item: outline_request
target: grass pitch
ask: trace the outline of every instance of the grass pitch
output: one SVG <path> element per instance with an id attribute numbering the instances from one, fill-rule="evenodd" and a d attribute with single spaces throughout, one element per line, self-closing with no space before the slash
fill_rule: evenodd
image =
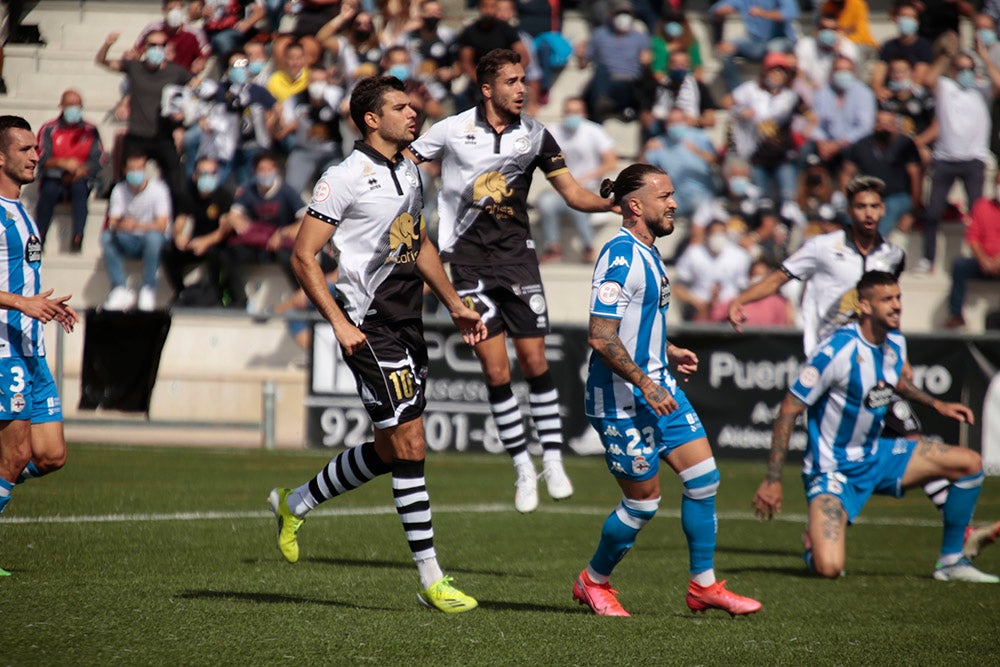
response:
<path id="1" fill-rule="evenodd" d="M 303 483 L 324 464 L 330 454 L 71 446 L 69 465 L 55 475 L 19 486 L 0 526 L 0 564 L 14 573 L 0 581 L 0 663 L 16 665 L 315 665 L 879 665 L 996 664 L 1000 640 L 1000 586 L 935 582 L 930 577 L 941 534 L 938 514 L 919 491 L 900 501 L 875 497 L 849 534 L 848 577 L 826 582 L 807 576 L 799 556 L 805 504 L 796 469 L 788 466 L 784 519 L 763 525 L 751 519 L 748 503 L 765 470 L 762 463 L 721 462 L 717 572 L 735 591 L 761 599 L 765 608 L 753 617 L 732 619 L 722 611 L 694 616 L 686 609 L 687 551 L 678 516 L 680 485 L 668 471 L 660 512 L 612 579 L 632 619 L 599 619 L 571 600 L 571 582 L 592 554 L 603 519 L 620 497 L 600 458 L 570 459 L 566 465 L 577 490 L 572 500 L 557 504 L 543 498 L 539 512 L 524 517 L 513 510 L 513 473 L 506 457 L 432 455 L 427 470 L 440 560 L 460 588 L 480 599 L 480 609 L 452 617 L 422 609 L 416 601 L 417 578 L 390 496 L 387 476 L 328 504 L 309 517 L 300 534 L 302 560 L 287 565 L 274 545 L 274 523 L 264 503 L 270 487 Z M 988 479 L 976 515 L 982 521 L 1000 518 L 1000 479 Z M 1000 544 L 976 560 L 982 570 L 1000 572 Z"/>

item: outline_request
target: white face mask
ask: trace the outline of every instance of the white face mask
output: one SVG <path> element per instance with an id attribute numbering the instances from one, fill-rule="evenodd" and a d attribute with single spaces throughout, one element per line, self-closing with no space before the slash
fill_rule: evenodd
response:
<path id="1" fill-rule="evenodd" d="M 618 31 L 623 33 L 627 32 L 632 28 L 633 22 L 633 17 L 629 14 L 625 13 L 621 13 L 613 16 L 612 23 L 613 27 Z"/>
<path id="2" fill-rule="evenodd" d="M 326 82 L 320 81 L 313 81 L 308 86 L 308 93 L 311 98 L 317 100 L 322 99 L 322 98 L 327 86 Z"/>
<path id="3" fill-rule="evenodd" d="M 184 10 L 180 8 L 173 8 L 167 14 L 165 20 L 167 26 L 173 29 L 180 27 L 184 22 L 185 14 Z"/>
<path id="4" fill-rule="evenodd" d="M 706 242 L 706 246 L 712 254 L 717 255 L 721 253 L 725 248 L 728 242 L 725 233 L 717 233 L 707 237 Z"/>

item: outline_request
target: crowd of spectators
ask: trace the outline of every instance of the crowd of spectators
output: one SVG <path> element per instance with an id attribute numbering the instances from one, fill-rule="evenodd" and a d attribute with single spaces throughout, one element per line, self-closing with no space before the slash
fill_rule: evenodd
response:
<path id="1" fill-rule="evenodd" d="M 902 0 L 890 10 L 897 34 L 879 44 L 873 37 L 865 0 L 831 0 L 813 5 L 792 0 L 720 0 L 709 7 L 698 30 L 680 0 L 606 0 L 578 4 L 553 0 L 480 0 L 469 3 L 470 21 L 447 20 L 440 0 L 166 0 L 162 19 L 148 25 L 122 54 L 110 54 L 119 36 L 111 32 L 96 55 L 96 63 L 122 75 L 122 100 L 113 112 L 119 128 L 107 149 L 115 182 L 101 242 L 112 288 L 105 307 L 149 309 L 159 267 L 180 304 L 247 306 L 243 266 L 269 262 L 287 269 L 288 253 L 312 185 L 323 170 L 349 154 L 356 132 L 346 111 L 352 85 L 361 77 L 383 73 L 403 80 L 422 127 L 477 103 L 475 61 L 492 48 L 512 48 L 523 57 L 529 91 L 526 113 L 536 114 L 547 105 L 554 82 L 565 67 L 593 67 L 585 87 L 546 111 L 570 169 L 581 183 L 596 183 L 616 169 L 621 152 L 603 125 L 609 118 L 632 122 L 640 136 L 641 160 L 666 168 L 675 184 L 684 241 L 677 256 L 678 294 L 688 318 L 710 321 L 724 319 L 726 298 L 788 255 L 806 236 L 835 228 L 845 219 L 843 186 L 855 174 L 875 174 L 887 183 L 881 235 L 904 246 L 911 229 L 923 228 L 923 250 L 909 261 L 911 271 L 934 272 L 938 222 L 952 213 L 949 192 L 960 181 L 969 211 L 997 226 L 995 209 L 979 204 L 999 133 L 990 129 L 1000 107 L 1000 44 L 990 3 L 979 14 L 966 0 Z M 42 128 L 39 224 L 44 239 L 56 200 L 72 201 L 72 252 L 80 251 L 90 195 L 106 149 L 92 124 L 83 119 L 81 92 L 68 89 L 61 98 L 59 116 Z M 542 261 L 563 261 L 574 244 L 583 263 L 595 258 L 591 217 L 565 208 L 543 192 L 536 203 Z M 964 280 L 996 276 L 995 258 L 957 265 L 949 325 L 960 326 Z M 566 7 L 577 7 L 592 23 L 588 36 L 571 44 L 561 31 Z M 122 257 L 143 257 L 143 275 L 138 295 L 128 288 Z M 139 160 L 157 163 L 159 179 L 139 178 Z M 716 80 L 703 67 L 710 51 L 721 66 Z M 788 322 L 782 305 L 769 311 L 776 324 Z M 434 165 L 424 176 L 432 209 Z M 958 36 L 962 20 L 970 21 L 971 42 Z M 199 281 L 187 274 L 196 264 L 202 267 Z"/>

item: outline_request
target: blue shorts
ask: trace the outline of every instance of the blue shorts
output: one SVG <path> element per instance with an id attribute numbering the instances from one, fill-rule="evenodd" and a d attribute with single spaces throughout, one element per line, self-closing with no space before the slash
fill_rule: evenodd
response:
<path id="1" fill-rule="evenodd" d="M 841 472 L 802 474 L 808 502 L 821 495 L 832 495 L 838 498 L 848 516 L 849 523 L 853 523 L 870 497 L 875 494 L 901 498 L 904 494 L 902 483 L 903 476 L 917 444 L 917 440 L 879 438 L 877 459 L 866 474 L 847 476 Z"/>
<path id="2" fill-rule="evenodd" d="M 598 433 L 605 450 L 605 460 L 610 471 L 615 477 L 637 481 L 649 480 L 658 474 L 659 459 L 667 456 L 676 448 L 694 440 L 707 437 L 699 417 L 691 405 L 683 391 L 678 390 L 674 398 L 678 405 L 677 409 L 665 416 L 658 416 L 641 400 L 636 400 L 636 413 L 634 417 L 620 418 L 590 417 L 591 423 Z"/>
<path id="3" fill-rule="evenodd" d="M 53 378 L 44 357 L 9 357 L 0 359 L 0 421 L 29 420 L 33 423 L 61 422 L 63 418 L 60 401 Z"/>

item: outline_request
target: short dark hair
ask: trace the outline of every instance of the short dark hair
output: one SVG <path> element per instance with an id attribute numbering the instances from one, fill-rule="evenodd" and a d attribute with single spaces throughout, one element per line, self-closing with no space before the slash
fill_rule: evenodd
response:
<path id="1" fill-rule="evenodd" d="M 856 286 L 858 297 L 868 299 L 871 295 L 871 290 L 876 286 L 890 286 L 898 284 L 898 278 L 893 274 L 885 271 L 877 270 L 872 270 L 864 273 L 858 282 Z"/>
<path id="2" fill-rule="evenodd" d="M 31 131 L 31 127 L 27 120 L 22 117 L 13 115 L 2 115 L 0 118 L 0 151 L 5 152 L 10 146 L 9 130 L 16 129 Z"/>
<path id="3" fill-rule="evenodd" d="M 644 163 L 635 163 L 625 168 L 614 180 L 604 179 L 600 187 L 600 196 L 606 198 L 611 196 L 613 203 L 617 205 L 622 203 L 626 196 L 639 189 L 645 185 L 646 177 L 651 174 L 657 174 L 668 175 L 665 171 L 659 167 Z"/>
<path id="4" fill-rule="evenodd" d="M 501 68 L 507 64 L 521 64 L 521 56 L 515 51 L 508 49 L 494 49 L 483 56 L 479 61 L 476 68 L 476 80 L 479 85 L 486 84 L 493 85 Z"/>
<path id="5" fill-rule="evenodd" d="M 351 118 L 363 136 L 367 136 L 370 132 L 364 120 L 366 114 L 370 112 L 381 115 L 385 94 L 392 90 L 405 92 L 404 84 L 397 78 L 388 76 L 378 77 L 372 77 L 360 78 L 351 94 L 349 105 Z"/>
<path id="6" fill-rule="evenodd" d="M 863 175 L 852 178 L 845 188 L 845 192 L 848 202 L 852 202 L 857 194 L 864 192 L 873 192 L 883 198 L 886 187 L 884 181 L 874 176 L 869 176 Z"/>
<path id="7" fill-rule="evenodd" d="M 132 149 L 126 153 L 124 157 L 123 164 L 131 160 L 140 159 L 147 161 L 149 160 L 149 156 L 144 152 L 140 150 L 136 149 Z"/>
<path id="8" fill-rule="evenodd" d="M 277 165 L 279 161 L 276 154 L 267 150 L 256 153 L 252 159 L 252 168 L 255 170 L 261 162 L 269 160 Z"/>

